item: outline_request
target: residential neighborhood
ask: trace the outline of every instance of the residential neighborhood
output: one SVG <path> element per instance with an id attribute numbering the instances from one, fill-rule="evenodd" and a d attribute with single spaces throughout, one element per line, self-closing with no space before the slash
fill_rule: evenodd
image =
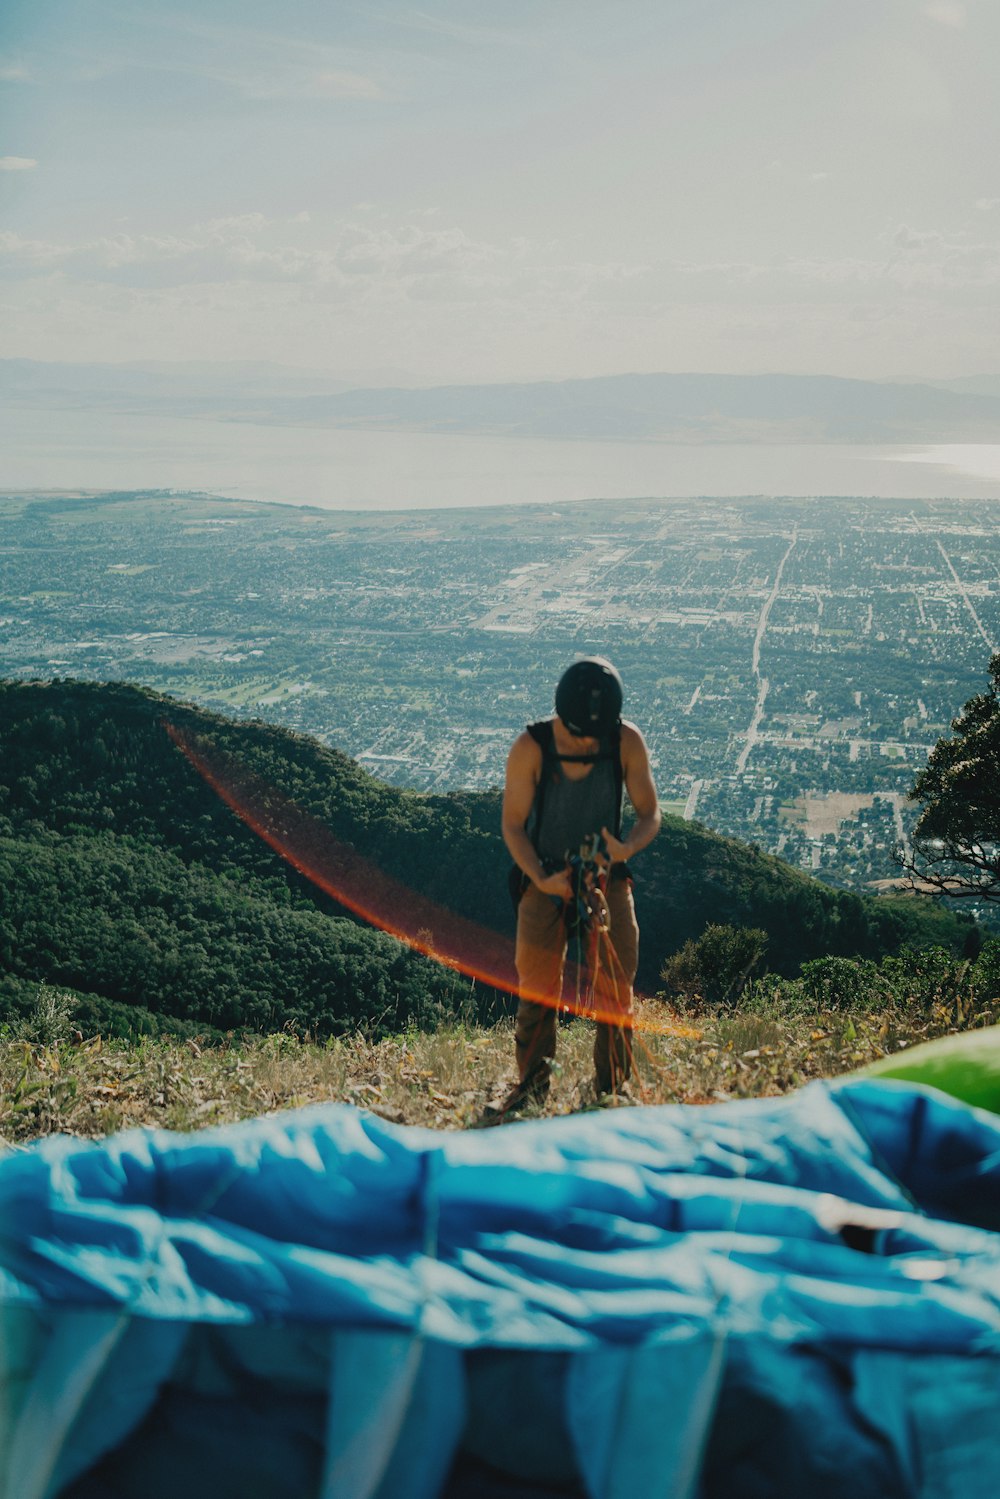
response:
<path id="1" fill-rule="evenodd" d="M 914 820 L 907 792 L 927 753 L 965 702 L 985 686 L 987 662 L 1000 636 L 1000 528 L 989 506 L 958 500 L 698 498 L 459 510 L 348 513 L 161 492 L 0 496 L 0 673 L 7 677 L 128 679 L 237 714 L 264 718 L 323 738 L 390 783 L 428 793 L 501 784 L 508 745 L 526 721 L 550 712 L 552 685 L 574 653 L 607 653 L 626 681 L 626 712 L 645 732 L 666 810 L 759 845 L 835 883 L 858 888 L 895 877 L 894 851 Z"/>

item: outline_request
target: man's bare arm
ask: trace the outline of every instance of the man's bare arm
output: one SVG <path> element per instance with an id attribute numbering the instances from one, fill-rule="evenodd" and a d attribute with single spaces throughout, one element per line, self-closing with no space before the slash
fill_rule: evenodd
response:
<path id="1" fill-rule="evenodd" d="M 541 748 L 528 733 L 524 732 L 516 740 L 508 756 L 501 825 L 502 834 L 513 861 L 542 893 L 570 898 L 572 891 L 567 870 L 547 875 L 526 831 L 526 826 L 534 800 L 542 763 Z"/>
<path id="2" fill-rule="evenodd" d="M 628 722 L 622 722 L 622 761 L 625 786 L 636 815 L 636 820 L 626 839 L 617 839 L 606 827 L 602 831 L 612 862 L 625 862 L 651 843 L 660 829 L 661 819 L 657 794 L 649 762 L 648 750 L 642 735 L 636 726 Z"/>

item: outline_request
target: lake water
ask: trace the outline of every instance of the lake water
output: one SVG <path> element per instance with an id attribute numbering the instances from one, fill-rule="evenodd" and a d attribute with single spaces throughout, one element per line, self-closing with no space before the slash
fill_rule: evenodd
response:
<path id="1" fill-rule="evenodd" d="M 204 421 L 186 418 L 17 407 L 0 411 L 0 489 L 176 489 L 334 509 L 394 509 L 568 502 L 574 499 L 751 495 L 1000 498 L 1000 445 L 874 446 L 665 445 L 656 443 L 563 441 L 399 432 L 362 432 Z"/>

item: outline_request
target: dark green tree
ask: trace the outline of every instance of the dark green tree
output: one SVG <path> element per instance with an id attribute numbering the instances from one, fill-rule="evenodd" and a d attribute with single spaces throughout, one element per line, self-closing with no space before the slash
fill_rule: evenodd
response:
<path id="1" fill-rule="evenodd" d="M 912 849 L 900 852 L 902 864 L 914 883 L 932 887 L 951 896 L 1000 901 L 1000 651 L 989 660 L 990 687 L 969 701 L 952 724 L 953 736 L 939 740 L 909 793 L 922 807 L 913 834 Z"/>

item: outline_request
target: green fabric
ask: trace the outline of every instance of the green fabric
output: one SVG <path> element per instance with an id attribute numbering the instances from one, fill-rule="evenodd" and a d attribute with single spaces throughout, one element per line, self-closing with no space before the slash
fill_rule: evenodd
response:
<path id="1" fill-rule="evenodd" d="M 1000 1113 L 1000 1025 L 941 1038 L 884 1058 L 864 1069 L 860 1075 L 898 1079 L 932 1086 L 969 1105 Z"/>

